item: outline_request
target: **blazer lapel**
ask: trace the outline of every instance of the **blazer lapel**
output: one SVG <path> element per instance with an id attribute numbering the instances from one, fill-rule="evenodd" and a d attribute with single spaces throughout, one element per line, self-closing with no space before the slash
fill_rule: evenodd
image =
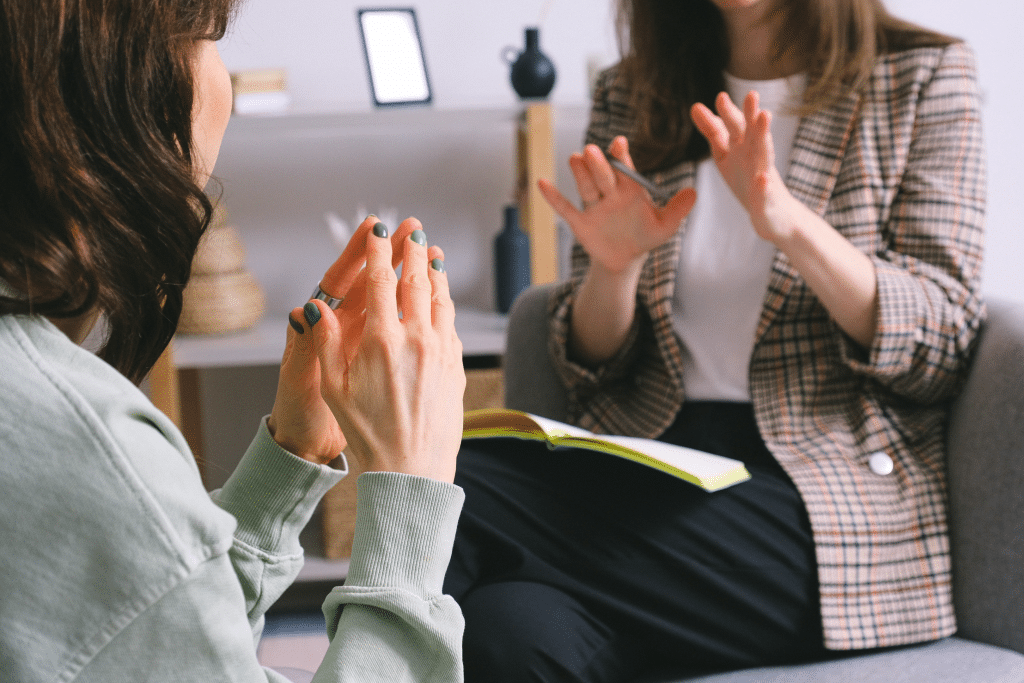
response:
<path id="1" fill-rule="evenodd" d="M 821 216 L 825 214 L 861 107 L 862 97 L 859 93 L 849 93 L 834 105 L 803 117 L 798 126 L 785 183 L 793 196 Z M 794 283 L 798 273 L 789 265 L 787 257 L 780 251 L 776 255 L 756 336 L 760 340 L 780 310 Z"/>

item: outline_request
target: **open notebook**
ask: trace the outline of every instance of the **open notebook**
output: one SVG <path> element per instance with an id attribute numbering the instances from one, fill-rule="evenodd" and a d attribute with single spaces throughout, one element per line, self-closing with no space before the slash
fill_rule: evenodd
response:
<path id="1" fill-rule="evenodd" d="M 504 409 L 484 409 L 465 412 L 463 439 L 494 437 L 509 437 L 546 442 L 551 449 L 561 446 L 582 448 L 618 456 L 677 477 L 709 491 L 716 491 L 749 479 L 750 475 L 742 462 L 697 450 L 648 439 L 614 435 L 596 435 L 584 429 L 523 412 Z"/>

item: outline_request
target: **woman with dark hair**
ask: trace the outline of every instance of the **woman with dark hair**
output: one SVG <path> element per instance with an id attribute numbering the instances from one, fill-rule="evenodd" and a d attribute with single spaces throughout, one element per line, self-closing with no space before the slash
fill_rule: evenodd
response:
<path id="1" fill-rule="evenodd" d="M 585 150 L 569 159 L 583 206 L 577 209 L 546 180 L 540 188 L 576 236 L 572 278 L 552 294 L 550 351 L 568 392 L 570 420 L 593 431 L 656 438 L 741 459 L 754 476 L 747 482 L 711 495 L 655 472 L 586 452 L 548 453 L 510 444 L 462 451 L 456 480 L 468 494 L 445 587 L 458 600 L 466 618 L 464 657 L 469 681 L 626 681 L 663 669 L 666 677 L 835 656 L 837 652 L 897 646 L 942 638 L 954 632 L 944 466 L 944 432 L 950 403 L 962 385 L 984 312 L 979 292 L 985 184 L 974 59 L 964 43 L 894 19 L 877 0 L 621 0 L 624 58 L 598 79 Z M 662 205 L 608 163 L 607 155 L 636 168 L 673 197 Z"/>
<path id="2" fill-rule="evenodd" d="M 276 401 L 230 481 L 210 495 L 181 434 L 134 385 L 144 378 L 174 333 L 193 256 L 213 210 L 205 191 L 231 111 L 231 84 L 214 42 L 224 33 L 234 0 L 3 0 L 0 4 L 0 409 L 0 681 L 283 681 L 279 674 L 259 668 L 255 650 L 266 610 L 295 577 L 303 561 L 298 536 L 323 494 L 346 473 L 342 448 L 362 461 L 357 529 L 349 578 L 324 604 L 331 644 L 316 681 L 461 681 L 461 614 L 439 591 L 463 497 L 452 481 L 461 432 L 461 399 L 465 381 L 441 250 L 427 244 L 419 222 L 408 218 L 394 233 L 370 216 L 331 270 L 331 293 L 345 301 L 314 300 L 292 312 Z M 102 316 L 108 332 L 96 357 L 78 346 Z"/>

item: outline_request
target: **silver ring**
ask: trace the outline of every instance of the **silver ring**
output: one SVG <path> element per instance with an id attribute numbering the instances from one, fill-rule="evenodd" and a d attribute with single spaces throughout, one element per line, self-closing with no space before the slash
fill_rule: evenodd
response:
<path id="1" fill-rule="evenodd" d="M 343 302 L 344 298 L 338 299 L 331 296 L 323 291 L 318 284 L 314 290 L 310 298 L 313 299 L 318 299 L 324 301 L 332 310 L 336 310 Z"/>

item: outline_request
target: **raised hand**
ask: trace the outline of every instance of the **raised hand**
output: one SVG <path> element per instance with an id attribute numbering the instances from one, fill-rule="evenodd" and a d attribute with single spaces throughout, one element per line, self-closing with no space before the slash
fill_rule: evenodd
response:
<path id="1" fill-rule="evenodd" d="M 419 222 L 410 218 L 400 226 L 402 263 L 401 281 L 394 272 L 392 241 L 372 231 L 365 235 L 366 274 L 354 283 L 340 308 L 334 312 L 320 300 L 308 303 L 304 314 L 310 324 L 321 371 L 320 393 L 348 440 L 350 450 L 369 471 L 390 471 L 418 475 L 450 482 L 454 479 L 455 460 L 461 441 L 465 376 L 462 363 L 462 347 L 454 328 L 454 311 L 443 266 L 443 254 L 438 247 L 427 248 Z"/>
<path id="2" fill-rule="evenodd" d="M 338 456 L 347 445 L 343 432 L 320 394 L 320 365 L 313 346 L 313 341 L 301 307 L 291 310 L 289 318 L 290 327 L 281 366 L 275 402 L 267 425 L 276 442 L 290 452 L 313 462 L 326 463 Z M 330 293 L 339 298 L 346 297 L 355 284 L 365 279 L 364 270 L 366 237 L 378 221 L 371 215 L 359 227 L 341 255 L 324 276 L 323 284 L 330 282 Z"/>
<path id="3" fill-rule="evenodd" d="M 344 434 L 320 393 L 320 363 L 313 346 L 313 341 L 302 307 L 296 307 L 289 315 L 290 328 L 280 370 L 277 394 L 268 424 L 272 437 L 286 450 L 313 462 L 326 463 L 340 454 L 347 444 Z M 380 222 L 375 216 L 369 216 L 357 229 L 343 252 L 322 278 L 321 284 L 329 294 L 343 300 L 337 314 L 350 355 L 354 353 L 365 317 L 366 291 L 366 238 Z M 419 223 L 406 221 L 391 236 L 394 253 L 391 266 L 397 267 L 405 253 L 401 247 Z M 437 248 L 437 256 L 443 260 L 443 254 Z"/>
<path id="4" fill-rule="evenodd" d="M 278 388 L 268 426 L 272 436 L 282 448 L 298 456 L 316 463 L 326 464 L 339 455 L 348 443 L 336 420 L 320 396 L 320 366 L 314 350 L 311 335 L 302 327 L 303 310 L 300 306 L 290 313 L 292 324 L 289 330 L 280 370 Z"/>
<path id="5" fill-rule="evenodd" d="M 696 196 L 692 189 L 684 189 L 671 198 L 665 206 L 657 208 L 643 188 L 631 179 L 613 169 L 601 150 L 596 145 L 587 145 L 582 153 L 573 154 L 569 161 L 583 205 L 582 210 L 578 209 L 547 180 L 539 180 L 541 193 L 552 207 L 570 226 L 576 238 L 594 262 L 611 272 L 620 272 L 642 260 L 649 251 L 671 238 L 693 206 Z M 611 155 L 633 168 L 626 139 L 619 135 L 608 148 Z"/>
<path id="6" fill-rule="evenodd" d="M 789 235 L 791 221 L 787 220 L 795 203 L 775 165 L 773 140 L 770 132 L 771 112 L 760 109 L 758 93 L 752 90 L 744 100 L 742 112 L 732 101 L 727 93 L 720 93 L 715 102 L 717 115 L 700 102 L 692 106 L 691 115 L 696 126 L 709 142 L 714 162 L 731 190 L 750 215 L 753 226 L 759 236 L 774 242 Z"/>
<path id="7" fill-rule="evenodd" d="M 775 166 L 773 141 L 770 132 L 771 114 L 759 108 L 757 92 L 749 92 L 745 99 L 743 112 L 739 110 L 725 92 L 716 99 L 717 116 L 702 104 L 693 105 L 691 114 L 696 125 L 710 143 L 714 161 L 726 182 L 749 214 L 754 229 L 761 238 L 771 241 L 784 253 L 840 327 L 867 350 L 871 348 L 876 330 L 878 295 L 875 266 L 870 258 L 818 215 L 792 196 Z"/>

